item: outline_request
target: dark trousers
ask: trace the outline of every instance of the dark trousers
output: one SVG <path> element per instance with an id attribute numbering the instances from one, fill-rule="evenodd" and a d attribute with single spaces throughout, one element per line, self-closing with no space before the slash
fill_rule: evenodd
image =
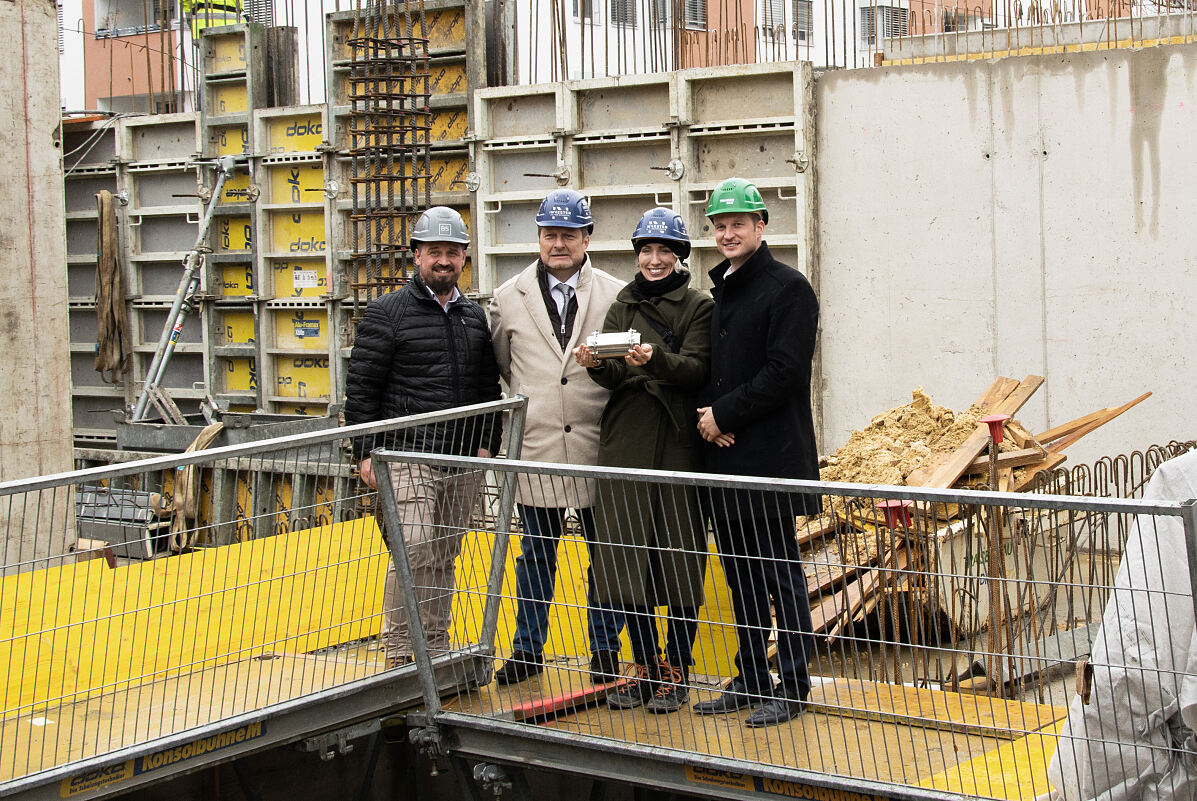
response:
<path id="1" fill-rule="evenodd" d="M 669 665 L 679 668 L 688 673 L 690 667 L 693 663 L 692 652 L 697 632 L 696 608 L 690 607 L 677 607 L 669 606 L 666 619 L 668 627 L 665 651 L 665 658 Z M 660 657 L 655 612 L 653 608 L 637 606 L 624 606 L 630 644 L 635 661 L 642 664 L 650 664 Z"/>
<path id="2" fill-rule="evenodd" d="M 773 693 L 767 658 L 767 640 L 772 627 L 770 603 L 775 611 L 778 631 L 778 661 L 781 684 L 778 694 L 794 700 L 805 700 L 810 690 L 808 662 L 812 644 L 811 619 L 805 574 L 801 568 L 793 516 L 732 518 L 716 513 L 712 518 L 715 537 L 732 599 L 739 650 L 735 659 L 736 668 L 749 693 L 768 695 Z"/>
<path id="3" fill-rule="evenodd" d="M 563 533 L 566 509 L 519 505 L 518 509 L 524 528 L 524 535 L 521 539 L 521 552 L 516 561 L 516 592 L 517 600 L 516 627 L 512 650 L 541 657 L 549 630 L 550 603 L 553 597 L 558 557 L 558 543 Z M 592 653 L 620 650 L 619 634 L 624 624 L 622 614 L 614 606 L 598 603 L 595 598 L 593 569 L 592 565 L 587 572 L 588 633 Z M 596 539 L 593 508 L 577 509 L 583 533 L 588 546 Z"/>

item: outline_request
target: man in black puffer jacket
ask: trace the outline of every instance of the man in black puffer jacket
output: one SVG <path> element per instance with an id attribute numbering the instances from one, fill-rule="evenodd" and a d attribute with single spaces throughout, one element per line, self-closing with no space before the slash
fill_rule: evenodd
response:
<path id="1" fill-rule="evenodd" d="M 413 260 L 418 272 L 401 288 L 370 302 L 357 328 L 347 376 L 345 422 L 352 425 L 496 400 L 500 397 L 499 373 L 484 310 L 457 290 L 469 240 L 465 223 L 455 210 L 433 206 L 418 219 L 412 238 Z M 483 477 L 481 472 L 395 464 L 390 470 L 424 626 L 432 654 L 448 649 L 455 562 Z M 384 437 L 361 437 L 353 441 L 363 483 L 378 488 L 369 452 L 376 447 L 487 458 L 499 451 L 502 419 L 497 415 L 478 415 L 457 420 L 401 430 Z M 382 637 L 388 668 L 404 664 L 412 658 L 410 633 L 391 563 L 386 575 Z"/>

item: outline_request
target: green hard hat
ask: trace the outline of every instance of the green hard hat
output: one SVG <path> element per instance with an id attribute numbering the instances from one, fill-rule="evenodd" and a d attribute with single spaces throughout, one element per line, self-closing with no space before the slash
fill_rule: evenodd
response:
<path id="1" fill-rule="evenodd" d="M 764 222 L 768 224 L 768 212 L 762 197 L 757 187 L 746 179 L 738 178 L 730 178 L 725 180 L 715 188 L 711 194 L 705 214 L 709 218 L 717 214 L 733 212 L 743 212 L 759 214 Z"/>

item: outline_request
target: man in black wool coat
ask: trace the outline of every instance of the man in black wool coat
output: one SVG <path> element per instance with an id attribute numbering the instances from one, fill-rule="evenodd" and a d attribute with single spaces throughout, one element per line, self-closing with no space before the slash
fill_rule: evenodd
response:
<path id="1" fill-rule="evenodd" d="M 706 472 L 738 476 L 759 476 L 818 480 L 818 460 L 810 398 L 811 368 L 818 323 L 818 300 L 804 275 L 773 258 L 763 236 L 769 215 L 757 187 L 744 179 L 730 178 L 714 189 L 707 210 L 723 261 L 710 271 L 716 304 L 712 318 L 711 373 L 700 399 L 698 430 L 706 442 L 704 464 Z M 812 638 L 807 586 L 795 535 L 795 516 L 820 512 L 818 495 L 712 489 L 708 509 L 734 607 L 738 645 L 737 675 L 722 695 L 693 707 L 698 714 L 726 714 L 754 706 L 744 723 L 750 727 L 777 725 L 801 713 L 810 690 L 808 662 Z M 770 603 L 776 614 L 780 687 L 773 687 L 766 650 L 772 624 Z"/>

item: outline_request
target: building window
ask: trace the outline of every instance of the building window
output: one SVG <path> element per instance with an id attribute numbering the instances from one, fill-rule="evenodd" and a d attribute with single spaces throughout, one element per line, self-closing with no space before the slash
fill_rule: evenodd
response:
<path id="1" fill-rule="evenodd" d="M 630 26 L 634 27 L 636 24 L 636 4 L 637 0 L 610 0 L 611 22 L 617 25 Z"/>
<path id="2" fill-rule="evenodd" d="M 965 11 L 958 9 L 948 9 L 943 11 L 942 16 L 942 30 L 945 32 L 954 32 L 967 31 L 969 28 L 969 15 Z"/>
<path id="3" fill-rule="evenodd" d="M 814 31 L 813 22 L 813 0 L 794 0 L 794 23 L 793 38 L 800 42 L 808 42 L 812 40 Z"/>
<path id="4" fill-rule="evenodd" d="M 761 27 L 765 33 L 765 39 L 772 40 L 779 31 L 784 35 L 784 0 L 761 0 L 760 19 Z"/>
<path id="5" fill-rule="evenodd" d="M 573 14 L 575 18 L 581 18 L 585 20 L 594 20 L 596 8 L 595 0 L 573 0 Z"/>
<path id="6" fill-rule="evenodd" d="M 661 27 L 665 27 L 669 25 L 670 11 L 670 0 L 650 0 L 649 10 L 650 16 L 649 24 Z"/>
<path id="7" fill-rule="evenodd" d="M 860 29 L 862 42 L 871 45 L 876 44 L 878 32 L 882 38 L 892 38 L 908 35 L 908 9 L 890 6 L 868 6 L 860 8 Z"/>
<path id="8" fill-rule="evenodd" d="M 707 23 L 707 9 L 706 0 L 685 0 L 685 24 L 687 28 L 692 29 L 705 30 Z"/>
<path id="9" fill-rule="evenodd" d="M 163 29 L 164 23 L 167 28 L 173 27 L 174 0 L 150 0 L 149 4 L 140 0 L 97 0 L 94 5 L 95 11 L 95 37 L 100 38 L 157 32 Z"/>

